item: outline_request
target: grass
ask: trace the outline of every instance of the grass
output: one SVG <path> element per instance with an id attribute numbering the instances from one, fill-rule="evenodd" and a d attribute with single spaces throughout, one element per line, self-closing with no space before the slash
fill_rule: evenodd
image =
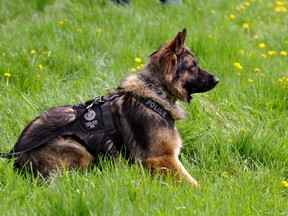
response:
<path id="1" fill-rule="evenodd" d="M 13 170 L 11 161 L 0 160 L 0 203 L 1 215 L 221 215 L 288 215 L 288 189 L 280 184 L 288 180 L 288 72 L 287 68 L 288 52 L 288 30 L 287 1 L 254 0 L 245 2 L 233 0 L 228 2 L 223 0 L 183 1 L 182 5 L 163 6 L 156 1 L 142 1 L 134 0 L 131 6 L 119 7 L 107 0 L 63 0 L 59 1 L 49 0 L 12 1 L 4 0 L 0 4 L 0 107 L 0 151 L 6 152 L 11 149 L 26 124 L 46 109 L 52 106 L 64 104 L 75 104 L 106 93 L 108 89 L 116 88 L 122 78 L 132 73 L 131 70 L 147 60 L 147 56 L 154 51 L 162 44 L 170 40 L 185 26 L 188 31 L 186 43 L 197 56 L 201 66 L 217 75 L 221 81 L 213 91 L 195 96 L 191 104 L 181 104 L 190 115 L 186 121 L 177 123 L 183 139 L 184 146 L 181 160 L 185 166 L 201 184 L 201 190 L 192 189 L 184 183 L 180 184 L 176 183 L 170 178 L 166 181 L 150 179 L 149 174 L 139 166 L 118 162 L 114 164 L 110 161 L 103 160 L 102 166 L 82 172 L 78 171 L 66 172 L 53 178 L 50 184 L 44 183 Z M 133 61 L 136 57 L 141 58 L 141 63 Z M 265 44 L 265 48 L 258 48 L 261 43 Z"/>

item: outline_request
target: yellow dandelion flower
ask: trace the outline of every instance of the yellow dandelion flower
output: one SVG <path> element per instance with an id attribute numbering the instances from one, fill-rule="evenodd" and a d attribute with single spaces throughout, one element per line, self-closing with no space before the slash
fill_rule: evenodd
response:
<path id="1" fill-rule="evenodd" d="M 282 181 L 281 184 L 284 188 L 287 188 L 288 186 L 288 182 L 286 181 Z"/>
<path id="2" fill-rule="evenodd" d="M 33 55 L 36 54 L 36 50 L 32 50 L 29 52 Z"/>
<path id="3" fill-rule="evenodd" d="M 250 2 L 245 2 L 244 5 L 246 6 L 250 6 Z"/>
<path id="4" fill-rule="evenodd" d="M 239 129 L 241 132 L 246 132 L 246 129 L 242 127 Z"/>
<path id="5" fill-rule="evenodd" d="M 260 56 L 264 59 L 268 56 L 265 54 L 263 54 Z"/>
<path id="6" fill-rule="evenodd" d="M 248 23 L 245 23 L 241 26 L 245 29 L 249 29 L 249 27 L 250 27 Z"/>
<path id="7" fill-rule="evenodd" d="M 144 66 L 144 64 L 140 64 L 141 70 Z"/>
<path id="8" fill-rule="evenodd" d="M 130 69 L 131 72 L 136 72 L 138 70 L 135 68 Z"/>
<path id="9" fill-rule="evenodd" d="M 231 19 L 235 19 L 237 17 L 233 14 L 229 14 L 228 18 Z"/>
<path id="10" fill-rule="evenodd" d="M 260 72 L 260 69 L 259 68 L 255 68 L 254 71 L 255 72 Z"/>
<path id="11" fill-rule="evenodd" d="M 260 73 L 261 78 L 262 77 L 265 77 L 265 74 L 264 73 Z"/>
<path id="12" fill-rule="evenodd" d="M 237 9 L 238 10 L 245 10 L 245 6 L 244 5 L 240 5 Z"/>
<path id="13" fill-rule="evenodd" d="M 245 54 L 245 51 L 243 50 L 239 50 L 239 53 L 243 55 Z"/>
<path id="14" fill-rule="evenodd" d="M 11 75 L 9 72 L 5 72 L 7 73 L 4 73 L 4 76 L 8 78 L 12 76 Z"/>
<path id="15" fill-rule="evenodd" d="M 96 30 L 96 34 L 97 32 L 98 34 L 103 32 L 104 31 L 100 28 L 97 28 Z"/>
<path id="16" fill-rule="evenodd" d="M 276 4 L 279 6 L 284 6 L 284 2 L 280 1 L 276 1 Z"/>
<path id="17" fill-rule="evenodd" d="M 141 66 L 140 65 L 136 67 L 137 70 L 141 70 Z"/>
<path id="18" fill-rule="evenodd" d="M 287 52 L 282 50 L 281 52 L 280 50 L 280 55 L 283 56 L 287 56 Z"/>
<path id="19" fill-rule="evenodd" d="M 60 25 L 64 25 L 66 21 L 67 22 L 68 22 L 68 18 L 64 18 L 63 20 L 58 21 L 59 26 Z"/>
<path id="20" fill-rule="evenodd" d="M 274 10 L 276 13 L 281 12 L 281 11 L 280 7 L 276 7 Z"/>
<path id="21" fill-rule="evenodd" d="M 142 62 L 141 58 L 137 57 L 134 59 L 135 62 L 140 63 Z"/>
<path id="22" fill-rule="evenodd" d="M 214 14 L 215 16 L 216 12 L 215 10 L 211 10 L 210 12 L 213 16 Z"/>
<path id="23" fill-rule="evenodd" d="M 38 65 L 40 69 L 41 70 L 45 67 L 41 64 Z"/>
<path id="24" fill-rule="evenodd" d="M 227 141 L 230 143 L 232 143 L 234 141 L 230 138 L 229 137 Z"/>
<path id="25" fill-rule="evenodd" d="M 242 69 L 243 69 L 242 65 L 238 62 L 235 62 L 234 65 L 235 67 L 241 70 Z"/>
<path id="26" fill-rule="evenodd" d="M 80 60 L 81 58 L 81 56 L 80 55 L 76 55 L 76 59 Z"/>
<path id="27" fill-rule="evenodd" d="M 270 50 L 266 53 L 271 56 L 272 56 L 276 55 L 276 52 L 274 50 Z"/>
<path id="28" fill-rule="evenodd" d="M 258 46 L 259 48 L 264 49 L 266 47 L 265 43 L 260 43 Z"/>
<path id="29" fill-rule="evenodd" d="M 254 39 L 259 39 L 259 36 L 258 35 L 254 35 Z"/>
<path id="30" fill-rule="evenodd" d="M 286 7 L 282 6 L 278 6 L 273 10 L 277 13 L 281 13 L 279 12 L 286 13 Z"/>
<path id="31" fill-rule="evenodd" d="M 255 82 L 253 80 L 249 78 L 248 80 L 247 78 L 248 83 L 250 83 L 251 84 Z"/>
<path id="32" fill-rule="evenodd" d="M 286 7 L 281 7 L 280 11 L 281 9 L 281 12 L 286 13 Z"/>
<path id="33" fill-rule="evenodd" d="M 283 83 L 283 79 L 280 78 L 279 81 L 281 83 Z"/>

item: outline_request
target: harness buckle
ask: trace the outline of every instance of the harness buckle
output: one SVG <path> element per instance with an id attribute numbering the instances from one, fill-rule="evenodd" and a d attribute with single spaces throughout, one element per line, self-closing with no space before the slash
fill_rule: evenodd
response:
<path id="1" fill-rule="evenodd" d="M 103 103 L 107 101 L 108 100 L 107 97 L 103 96 L 97 96 L 99 97 L 95 97 L 92 103 L 85 108 L 90 111 L 94 104 L 99 103 Z"/>
<path id="2" fill-rule="evenodd" d="M 99 96 L 93 99 L 96 100 L 94 101 L 101 103 L 103 103 L 107 101 L 107 97 L 103 96 Z"/>

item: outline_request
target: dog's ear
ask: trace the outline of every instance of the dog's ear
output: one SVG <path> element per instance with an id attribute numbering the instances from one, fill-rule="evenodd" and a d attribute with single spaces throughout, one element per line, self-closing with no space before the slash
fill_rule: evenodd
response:
<path id="1" fill-rule="evenodd" d="M 176 55 L 177 56 L 181 55 L 184 50 L 185 47 L 184 44 L 186 37 L 187 31 L 185 27 L 182 31 L 183 32 L 178 32 L 178 33 L 175 38 L 171 41 L 169 45 L 170 47 Z"/>

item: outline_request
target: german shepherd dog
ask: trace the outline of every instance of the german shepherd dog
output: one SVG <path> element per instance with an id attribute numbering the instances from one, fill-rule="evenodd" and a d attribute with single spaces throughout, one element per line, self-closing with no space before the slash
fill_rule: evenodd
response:
<path id="1" fill-rule="evenodd" d="M 104 153 L 116 158 L 123 154 L 133 161 L 139 161 L 146 168 L 150 169 L 152 176 L 157 173 L 163 174 L 164 178 L 169 171 L 176 179 L 183 179 L 187 181 L 193 186 L 197 187 L 198 183 L 186 170 L 178 159 L 182 144 L 180 135 L 174 124 L 174 120 L 180 120 L 185 118 L 186 114 L 176 103 L 177 99 L 189 103 L 192 98 L 191 94 L 209 91 L 217 85 L 219 79 L 210 73 L 200 68 L 194 55 L 184 44 L 186 36 L 186 29 L 178 33 L 174 39 L 161 47 L 149 56 L 147 64 L 138 72 L 138 76 L 132 75 L 125 77 L 117 89 L 109 92 L 109 108 L 115 131 L 122 141 L 116 143 L 112 136 L 107 135 L 97 138 L 92 134 L 81 131 L 81 135 L 77 136 L 77 130 L 82 130 L 74 127 L 74 123 L 78 118 L 74 106 L 70 105 L 51 108 L 33 121 L 24 129 L 13 149 L 6 155 L 8 158 L 15 157 L 15 166 L 47 178 L 57 170 L 64 167 L 68 170 L 77 167 L 85 169 L 96 163 L 98 156 Z M 95 101 L 86 108 L 85 118 L 90 120 L 97 114 L 89 111 Z M 85 124 L 89 128 L 94 126 L 91 121 Z M 92 150 L 88 145 L 92 138 Z M 66 133 L 74 128 L 74 133 Z M 106 119 L 102 117 L 104 124 Z"/>

